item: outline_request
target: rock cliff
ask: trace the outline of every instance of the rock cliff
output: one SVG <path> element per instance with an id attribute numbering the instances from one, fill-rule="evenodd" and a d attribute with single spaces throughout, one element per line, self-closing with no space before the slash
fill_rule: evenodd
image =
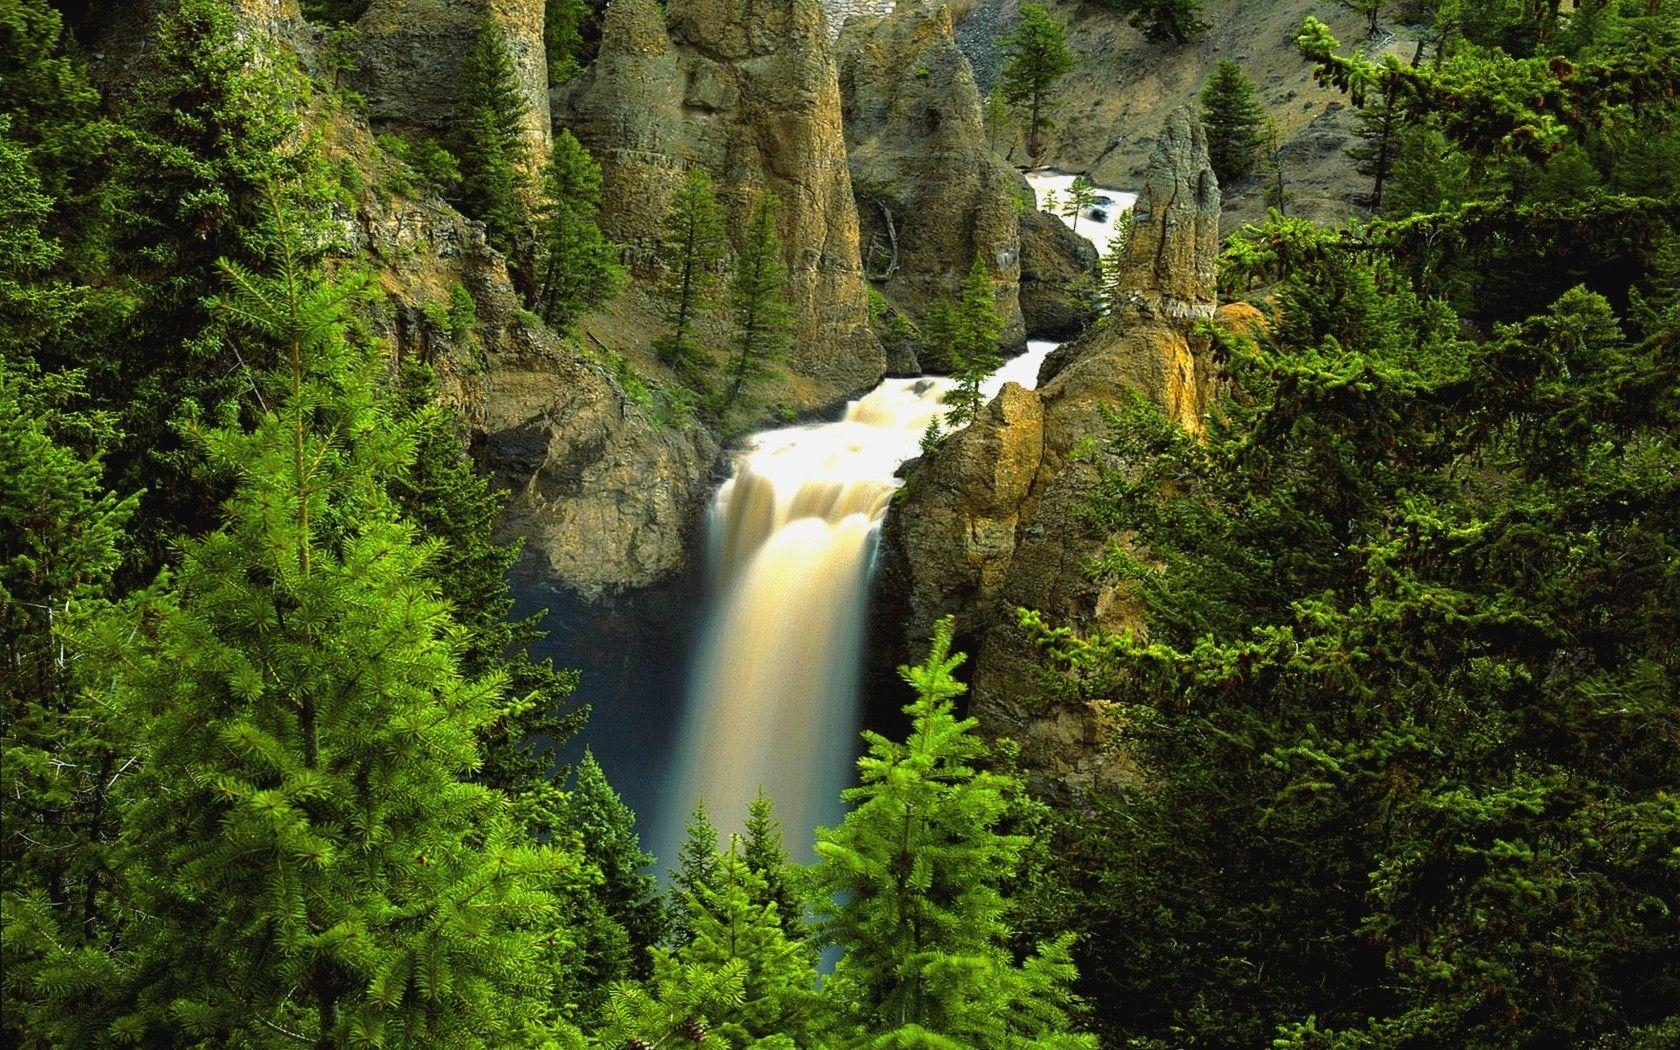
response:
<path id="1" fill-rule="evenodd" d="M 1192 332 L 1197 319 L 1215 315 L 1213 260 L 1218 238 L 1219 193 L 1207 161 L 1205 138 L 1187 111 L 1169 118 L 1154 151 L 1126 252 L 1122 291 L 1107 321 L 1047 359 L 1036 392 L 1008 384 L 975 423 L 951 436 L 935 454 L 915 464 L 883 530 L 882 568 L 876 579 L 877 622 L 894 625 L 876 643 L 888 664 L 920 648 L 938 617 L 953 613 L 974 658 L 973 708 L 989 732 L 1020 739 L 1026 763 L 1046 789 L 1078 788 L 1119 768 L 1083 742 L 1098 731 L 1102 710 L 1063 710 L 1041 698 L 1038 651 L 1014 621 L 1016 607 L 1038 608 L 1058 624 L 1114 628 L 1137 623 L 1126 595 L 1091 580 L 1087 563 L 1107 540 L 1081 514 L 1103 453 L 1087 450 L 1104 435 L 1104 409 L 1139 391 L 1186 429 L 1198 429 L 1215 379 L 1206 341 Z"/>
<path id="2" fill-rule="evenodd" d="M 918 320 L 933 302 L 954 300 L 973 259 L 978 255 L 993 272 L 1006 346 L 1024 346 L 1027 330 L 1020 303 L 1020 216 L 1032 193 L 1019 173 L 993 152 L 987 140 L 979 94 L 968 62 L 955 43 L 949 7 L 911 2 L 883 17 L 851 16 L 837 43 L 846 145 L 862 230 L 865 269 L 895 307 Z"/>
<path id="3" fill-rule="evenodd" d="M 858 224 L 842 131 L 838 77 L 819 0 L 671 0 L 666 20 L 653 0 L 614 0 L 607 10 L 599 58 L 569 91 L 564 103 L 573 129 L 601 162 L 604 174 L 604 227 L 631 249 L 633 262 L 645 270 L 669 194 L 684 169 L 697 165 L 711 173 L 739 230 L 757 192 L 773 192 L 781 204 L 778 221 L 796 314 L 795 348 L 786 366 L 797 377 L 788 399 L 806 409 L 828 404 L 877 380 L 885 370 L 885 353 L 869 327 L 867 288 L 862 270 Z"/>
<path id="4" fill-rule="evenodd" d="M 445 132 L 460 118 L 461 65 L 473 38 L 487 19 L 495 26 L 516 70 L 520 93 L 526 104 L 522 123 L 528 164 L 534 173 L 546 159 L 552 142 L 544 35 L 545 0 L 373 0 L 357 24 L 360 65 L 351 80 L 368 101 L 368 113 L 376 127 Z"/>

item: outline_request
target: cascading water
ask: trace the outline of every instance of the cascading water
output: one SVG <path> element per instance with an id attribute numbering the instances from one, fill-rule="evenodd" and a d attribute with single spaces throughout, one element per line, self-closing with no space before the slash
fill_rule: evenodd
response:
<path id="1" fill-rule="evenodd" d="M 716 494 L 709 522 L 711 577 L 706 624 L 682 724 L 679 753 L 658 808 L 657 855 L 674 862 L 689 813 L 698 801 L 724 831 L 740 829 L 748 805 L 761 788 L 774 799 L 794 852 L 809 860 L 809 829 L 839 821 L 841 789 L 848 783 L 857 740 L 858 692 L 867 576 L 880 524 L 899 481 L 893 473 L 915 454 L 928 424 L 947 410 L 942 398 L 954 385 L 945 378 L 889 379 L 850 404 L 839 422 L 760 432 L 737 457 L 733 475 Z M 1078 230 L 1104 252 L 1137 195 L 1102 190 L 1098 205 L 1085 211 Z M 1036 341 L 982 385 L 988 401 L 1009 381 L 1033 388 L 1042 361 L 1058 344 Z M 1036 191 L 1065 193 L 1073 177 L 1048 172 L 1028 174 Z"/>
<path id="2" fill-rule="evenodd" d="M 712 566 L 711 611 L 681 732 L 682 749 L 661 808 L 663 856 L 673 857 L 688 810 L 700 800 L 720 828 L 737 828 L 760 786 L 774 799 L 794 845 L 803 847 L 805 830 L 839 819 L 839 791 L 848 782 L 855 744 L 864 598 L 878 527 L 899 484 L 893 472 L 916 453 L 928 423 L 944 414 L 948 378 L 889 379 L 850 404 L 839 422 L 761 432 L 737 458 L 733 477 L 719 489 L 709 521 Z M 1034 342 L 983 385 L 988 399 L 1010 380 L 1030 387 L 1054 343 Z"/>

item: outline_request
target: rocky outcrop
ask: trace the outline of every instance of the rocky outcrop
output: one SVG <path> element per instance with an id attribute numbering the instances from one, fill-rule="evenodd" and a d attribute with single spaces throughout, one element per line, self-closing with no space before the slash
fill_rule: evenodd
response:
<path id="1" fill-rule="evenodd" d="M 329 161 L 358 168 L 368 190 L 338 209 L 346 249 L 372 270 L 381 293 L 370 324 L 397 358 L 421 358 L 437 372 L 442 398 L 461 412 L 468 425 L 474 457 L 510 495 L 498 529 L 503 539 L 523 538 L 526 548 L 517 571 L 580 603 L 661 583 L 683 573 L 719 449 L 702 429 L 664 426 L 633 403 L 607 371 L 521 309 L 503 258 L 488 245 L 483 228 L 439 200 L 400 190 L 399 163 L 375 146 L 370 127 L 340 110 L 314 133 Z M 312 32 L 298 17 L 295 0 L 240 0 L 241 30 L 264 39 L 264 47 L 294 50 L 307 67 L 315 59 Z M 448 14 L 456 31 L 470 36 L 478 22 L 465 3 L 410 10 L 407 17 Z M 540 44 L 542 2 L 507 4 L 490 5 L 510 25 L 522 9 Z M 458 288 L 470 296 L 472 308 L 449 319 L 447 305 Z M 413 60 L 429 63 L 443 50 L 461 48 L 441 37 Z M 395 17 L 393 4 L 375 0 L 368 17 Z"/>
<path id="2" fill-rule="evenodd" d="M 1092 243 L 1074 232 L 1065 221 L 1047 212 L 1029 209 L 1020 216 L 1020 306 L 1027 333 L 1038 339 L 1070 339 L 1081 333 L 1095 316 L 1091 297 L 1080 289 L 1094 288 L 1099 257 Z"/>
<path id="3" fill-rule="evenodd" d="M 1127 239 L 1116 282 L 1120 292 L 1115 310 L 1177 320 L 1211 316 L 1214 307 L 1219 247 L 1220 190 L 1208 161 L 1206 134 L 1188 109 L 1179 109 L 1170 116 L 1155 145 L 1132 216 L 1138 234 Z"/>
<path id="4" fill-rule="evenodd" d="M 1021 271 L 1019 214 L 1032 195 L 1023 178 L 989 148 L 974 76 L 954 39 L 950 11 L 945 5 L 910 2 L 884 17 L 851 17 L 839 37 L 838 56 L 848 158 L 861 222 L 865 268 L 895 308 L 918 319 L 933 302 L 954 300 L 975 257 L 981 258 L 993 274 L 1006 345 L 1022 347 L 1027 333 L 1019 298 Z"/>
<path id="5" fill-rule="evenodd" d="M 1215 315 L 1212 253 L 1217 243 L 1219 198 L 1199 126 L 1183 111 L 1169 120 L 1159 139 L 1126 252 L 1122 292 L 1105 323 L 1047 359 L 1036 392 L 1008 384 L 978 420 L 914 467 L 886 522 L 877 592 L 886 620 L 896 616 L 900 630 L 876 641 L 887 662 L 901 660 L 924 644 L 938 618 L 951 613 L 975 658 L 972 706 L 989 732 L 1021 740 L 1024 761 L 1045 790 L 1078 789 L 1105 775 L 1123 775 L 1121 758 L 1068 750 L 1071 742 L 1097 732 L 1104 714 L 1095 708 L 1070 711 L 1044 702 L 1038 648 L 1015 621 L 1017 606 L 1040 610 L 1056 624 L 1113 629 L 1141 626 L 1128 594 L 1092 579 L 1089 561 L 1109 539 L 1083 512 L 1102 465 L 1109 462 L 1100 450 L 1107 409 L 1140 392 L 1186 429 L 1198 430 L 1214 380 L 1208 345 L 1193 330 L 1198 319 Z M 1252 325 L 1247 314 L 1232 320 Z"/>
<path id="6" fill-rule="evenodd" d="M 574 130 L 602 164 L 605 183 L 603 218 L 610 235 L 631 246 L 633 262 L 645 269 L 669 194 L 684 169 L 697 165 L 711 173 L 738 231 L 757 193 L 769 191 L 779 198 L 778 224 L 795 312 L 795 349 L 785 366 L 802 381 L 789 395 L 802 408 L 826 405 L 877 380 L 885 370 L 884 352 L 869 327 L 867 288 L 862 271 L 857 214 L 846 164 L 837 73 L 819 0 L 670 0 L 666 22 L 654 0 L 616 0 L 608 7 L 599 58 L 569 93 L 567 104 Z"/>
<path id="7" fill-rule="evenodd" d="M 487 18 L 495 28 L 516 69 L 520 94 L 526 104 L 522 124 L 529 167 L 535 172 L 546 159 L 552 142 L 544 29 L 545 0 L 373 0 L 357 24 L 360 65 L 351 81 L 367 100 L 369 114 L 376 127 L 446 133 L 462 116 L 460 101 L 462 60 Z"/>

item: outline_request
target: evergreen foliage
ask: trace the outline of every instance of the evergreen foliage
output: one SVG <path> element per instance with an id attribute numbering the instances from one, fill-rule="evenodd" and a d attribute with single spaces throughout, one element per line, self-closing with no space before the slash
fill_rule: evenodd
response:
<path id="1" fill-rule="evenodd" d="M 484 222 L 490 243 L 508 257 L 517 283 L 528 291 L 531 287 L 531 218 L 526 194 L 529 187 L 529 168 L 532 162 L 523 130 L 527 104 L 520 92 L 517 71 L 499 27 L 487 14 L 462 60 L 460 75 L 462 112 L 451 136 L 451 150 L 461 168 L 461 181 L 456 202 L 465 213 Z"/>
<path id="2" fill-rule="evenodd" d="M 1065 828 L 1087 898 L 1093 949 L 1081 969 L 1106 989 L 1104 1028 L 1174 1044 L 1257 1045 L 1283 1030 L 1282 1046 L 1660 1045 L 1680 986 L 1673 851 L 1680 838 L 1670 787 L 1680 774 L 1665 728 L 1675 718 L 1675 478 L 1674 410 L 1675 314 L 1645 341 L 1627 339 L 1605 300 L 1582 289 L 1478 346 L 1461 342 L 1453 312 L 1413 294 L 1401 272 L 1300 226 L 1265 234 L 1295 238 L 1271 336 L 1261 347 L 1228 346 L 1230 390 L 1203 443 L 1189 439 L 1141 404 L 1126 410 L 1096 513 L 1111 529 L 1146 540 L 1111 551 L 1105 569 L 1147 605 L 1150 635 L 1077 639 L 1061 630 L 1046 632 L 1088 694 L 1117 702 L 1148 785 L 1095 800 L 1104 818 Z"/>
<path id="3" fill-rule="evenodd" d="M 1003 364 L 999 340 L 1003 330 L 1003 321 L 997 309 L 994 282 L 983 260 L 977 255 L 964 282 L 960 298 L 955 306 L 947 303 L 935 304 L 924 323 L 924 334 L 948 364 L 957 386 L 946 394 L 945 401 L 952 406 L 946 414 L 946 421 L 958 426 L 973 420 L 983 406 L 981 387 L 985 380 Z"/>
<path id="4" fill-rule="evenodd" d="M 542 202 L 537 216 L 539 281 L 537 299 L 544 321 L 562 330 L 571 326 L 586 309 L 614 296 L 623 286 L 627 276 L 618 261 L 618 247 L 603 236 L 595 217 L 600 203 L 601 171 L 589 153 L 568 130 L 557 133 L 544 176 Z"/>
<path id="5" fill-rule="evenodd" d="M 412 466 L 394 476 L 386 487 L 401 513 L 423 534 L 440 542 L 439 553 L 428 563 L 426 574 L 450 600 L 453 617 L 465 633 L 458 659 L 463 673 L 472 678 L 495 676 L 507 681 L 504 713 L 480 732 L 482 759 L 472 779 L 507 794 L 517 818 L 534 840 L 547 840 L 559 833 L 561 794 L 555 782 L 559 747 L 580 729 L 587 713 L 568 704 L 578 676 L 528 654 L 541 635 L 541 613 L 515 621 L 507 573 L 520 553 L 518 543 L 497 543 L 493 531 L 505 499 L 476 470 L 464 451 L 467 429 L 456 413 L 440 406 L 435 378 L 427 367 L 409 363 L 398 379 L 398 406 L 414 425 L 415 454 Z"/>
<path id="6" fill-rule="evenodd" d="M 791 864 L 783 839 L 781 823 L 775 816 L 773 800 L 761 788 L 749 807 L 741 848 L 741 856 L 748 869 L 764 883 L 764 896 L 754 900 L 758 904 L 775 904 L 778 920 L 790 940 L 803 942 L 808 933 L 803 918 L 805 910 L 803 895 L 796 883 L 796 871 Z"/>
<path id="7" fill-rule="evenodd" d="M 90 630 L 89 641 L 109 676 L 104 699 L 147 744 L 142 770 L 127 782 L 121 846 L 125 907 L 143 917 L 129 928 L 131 1001 L 110 1030 L 120 1040 L 202 1044 L 268 1043 L 277 1032 L 326 1046 L 375 1040 L 462 1046 L 526 1039 L 547 1014 L 557 886 L 578 873 L 578 856 L 526 840 L 501 793 L 460 778 L 479 764 L 478 735 L 506 711 L 501 678 L 467 679 L 458 671 L 459 630 L 425 571 L 438 547 L 400 519 L 381 482 L 413 461 L 415 425 L 398 417 L 378 391 L 379 360 L 345 340 L 346 313 L 360 293 L 359 281 L 316 279 L 290 248 L 292 222 L 276 213 L 277 274 L 261 276 L 228 262 L 229 292 L 216 306 L 241 334 L 260 411 L 253 431 L 230 425 L 200 432 L 210 457 L 238 477 L 222 528 L 186 544 L 180 568 Z"/>
<path id="8" fill-rule="evenodd" d="M 715 859 L 712 875 L 693 902 L 693 937 L 673 953 L 660 948 L 654 952 L 652 978 L 646 987 L 624 984 L 615 987 L 600 1040 L 604 1046 L 632 1045 L 637 1038 L 653 1046 L 672 1040 L 706 1046 L 779 1050 L 824 1046 L 826 1033 L 812 954 L 786 935 L 765 883 L 741 857 L 739 840 L 733 840 L 727 853 Z"/>
<path id="9" fill-rule="evenodd" d="M 594 14 L 587 0 L 545 0 L 544 15 L 544 36 L 549 86 L 566 84 L 581 70 L 587 57 L 583 30 Z"/>
<path id="10" fill-rule="evenodd" d="M 1259 163 L 1266 118 L 1257 98 L 1253 82 L 1235 61 L 1220 60 L 1200 93 L 1201 121 L 1206 132 L 1210 165 L 1222 187 L 1231 187 L 1251 175 Z"/>
<path id="11" fill-rule="evenodd" d="M 697 803 L 685 827 L 684 841 L 678 853 L 676 870 L 667 899 L 666 912 L 668 917 L 669 943 L 678 950 L 692 940 L 694 928 L 694 913 L 704 888 L 710 886 L 717 869 L 718 831 L 709 818 L 703 803 Z"/>
<path id="12" fill-rule="evenodd" d="M 1004 63 L 1000 72 L 999 89 L 1005 101 L 1028 109 L 1027 144 L 1029 158 L 1034 164 L 1043 151 L 1042 131 L 1049 123 L 1049 113 L 1053 106 L 1056 86 L 1075 66 L 1075 58 L 1066 43 L 1065 26 L 1041 4 L 1025 3 L 1021 5 L 1019 19 L 1011 30 L 998 40 Z"/>
<path id="13" fill-rule="evenodd" d="M 1071 228 L 1077 233 L 1078 222 L 1083 213 L 1095 204 L 1098 196 L 1088 175 L 1081 174 L 1075 177 L 1069 188 L 1068 196 L 1063 206 L 1063 215 L 1070 219 Z"/>
<path id="14" fill-rule="evenodd" d="M 693 379 L 710 361 L 710 357 L 696 341 L 692 332 L 699 316 L 713 307 L 718 277 L 717 270 L 728 249 L 725 214 L 714 193 L 709 175 L 701 168 L 690 169 L 669 203 L 659 246 L 662 282 L 669 303 L 665 320 L 671 331 L 655 345 L 661 359 Z"/>
<path id="15" fill-rule="evenodd" d="M 852 808 L 838 828 L 818 830 L 815 909 L 822 920 L 820 938 L 845 950 L 824 990 L 839 1015 L 839 1046 L 1093 1047 L 1093 1040 L 1069 1033 L 1068 1011 L 1074 1003 L 1066 987 L 1074 975 L 1067 936 L 1041 945 L 1020 963 L 1006 949 L 1008 902 L 998 887 L 1015 871 L 1025 840 L 998 828 L 1020 786 L 1013 778 L 982 770 L 988 749 L 975 733 L 976 720 L 955 718 L 953 702 L 965 689 L 951 674 L 964 657 L 950 654 L 952 621 L 941 620 L 924 663 L 900 671 L 917 696 L 905 709 L 913 725 L 904 745 L 866 731 L 867 753 L 859 762 L 861 785 L 843 793 Z"/>
<path id="16" fill-rule="evenodd" d="M 65 630 L 100 610 L 109 598 L 125 526 L 135 504 L 103 491 L 99 455 L 112 439 L 108 417 L 74 407 L 81 398 L 78 375 L 43 375 L 30 363 L 13 364 L 0 353 L 0 634 L 7 647 L 0 673 L 0 779 L 5 785 L 5 821 L 0 833 L 0 919 L 3 923 L 3 993 L 7 1006 L 0 1033 L 13 1046 L 52 1036 L 64 1046 L 91 1039 L 97 1031 L 98 983 L 112 975 L 105 953 L 113 927 L 109 852 L 117 818 L 109 792 L 133 746 L 126 727 L 82 691 L 82 663 L 65 642 Z"/>
<path id="17" fill-rule="evenodd" d="M 781 260 L 781 244 L 776 231 L 777 197 L 765 191 L 755 200 L 730 282 L 729 297 L 735 333 L 726 379 L 728 386 L 720 398 L 719 417 L 723 416 L 749 393 L 749 387 L 775 375 L 774 364 L 784 356 L 791 345 L 794 314 L 787 297 L 787 269 Z"/>
<path id="18" fill-rule="evenodd" d="M 1159 43 L 1168 42 L 1183 45 L 1201 35 L 1209 26 L 1201 17 L 1203 6 L 1200 0 L 1102 0 L 1128 16 L 1129 24 L 1143 32 L 1148 41 Z"/>
<path id="19" fill-rule="evenodd" d="M 577 917 L 576 979 L 566 993 L 580 1018 L 593 1018 L 604 1004 L 608 986 L 628 978 L 646 979 L 650 964 L 649 949 L 665 938 L 666 924 L 664 909 L 654 876 L 646 870 L 654 858 L 641 848 L 635 828 L 635 817 L 609 784 L 598 762 L 587 751 L 576 769 L 561 810 L 560 825 L 576 841 L 598 882 L 572 892 L 566 910 Z"/>
<path id="20" fill-rule="evenodd" d="M 105 279 L 127 300 L 121 312 L 74 339 L 58 340 L 39 355 L 43 368 L 86 367 L 89 392 L 98 404 L 117 406 L 120 441 L 107 456 L 107 471 L 117 491 L 144 491 L 128 541 L 133 553 L 124 568 L 142 580 L 172 556 L 175 536 L 211 529 L 225 481 L 206 468 L 201 449 L 181 436 L 196 421 L 224 421 L 237 411 L 245 383 L 216 316 L 205 305 L 223 284 L 216 260 L 259 266 L 274 250 L 267 216 L 272 188 L 302 201 L 326 192 L 298 132 L 299 77 L 283 59 L 256 61 L 251 42 L 240 38 L 232 10 L 216 0 L 181 0 L 161 13 L 147 49 L 148 74 L 122 105 L 119 143 L 108 158 L 116 221 Z M 299 244 L 326 242 L 310 230 L 298 230 Z"/>

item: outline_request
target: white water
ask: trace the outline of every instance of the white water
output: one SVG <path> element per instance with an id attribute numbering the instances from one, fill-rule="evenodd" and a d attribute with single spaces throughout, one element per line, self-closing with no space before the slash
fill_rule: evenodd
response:
<path id="1" fill-rule="evenodd" d="M 1047 194 L 1055 193 L 1055 212 L 1078 233 L 1091 241 L 1100 255 L 1107 256 L 1118 233 L 1117 227 L 1122 216 L 1131 211 L 1138 199 L 1138 193 L 1093 187 L 1099 202 L 1083 210 L 1076 223 L 1068 216 L 1063 214 L 1075 176 L 1063 174 L 1048 168 L 1026 173 L 1025 177 L 1036 193 L 1040 208 L 1046 207 Z"/>
<path id="2" fill-rule="evenodd" d="M 948 410 L 941 399 L 954 384 L 942 377 L 889 379 L 850 404 L 837 422 L 767 431 L 754 436 L 714 499 L 709 524 L 713 576 L 711 610 L 679 741 L 681 753 L 660 809 L 662 856 L 674 858 L 683 823 L 695 801 L 703 801 L 713 821 L 726 832 L 740 828 L 748 804 L 761 786 L 775 801 L 795 851 L 808 857 L 807 829 L 840 819 L 839 791 L 849 781 L 857 730 L 857 694 L 867 577 L 881 520 L 900 481 L 892 475 L 915 454 L 928 423 Z M 1057 343 L 1035 342 L 983 384 L 988 400 L 1008 381 L 1034 386 L 1039 366 Z"/>

